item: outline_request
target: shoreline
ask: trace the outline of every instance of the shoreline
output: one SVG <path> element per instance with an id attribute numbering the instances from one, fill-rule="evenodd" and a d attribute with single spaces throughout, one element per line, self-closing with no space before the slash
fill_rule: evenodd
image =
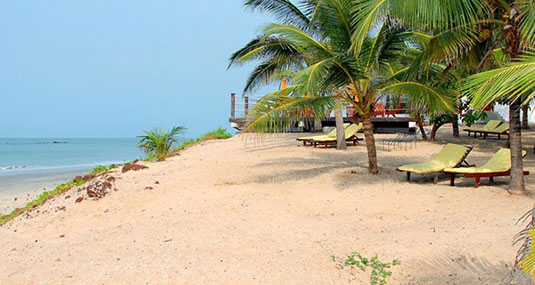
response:
<path id="1" fill-rule="evenodd" d="M 24 206 L 27 203 L 33 200 L 45 191 L 48 191 L 53 189 L 60 184 L 65 183 L 80 175 L 85 175 L 88 170 L 68 170 L 57 172 L 29 173 L 25 174 L 7 175 L 0 176 L 0 214 L 7 214 L 16 208 Z"/>

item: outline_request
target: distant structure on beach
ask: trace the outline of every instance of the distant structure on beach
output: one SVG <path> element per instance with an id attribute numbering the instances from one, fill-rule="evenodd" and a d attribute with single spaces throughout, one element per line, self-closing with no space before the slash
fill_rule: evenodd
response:
<path id="1" fill-rule="evenodd" d="M 380 133 L 406 133 L 416 128 L 416 121 L 410 117 L 410 111 L 406 106 L 407 102 L 393 99 L 394 97 L 386 96 L 376 103 L 374 110 L 374 116 L 372 120 L 375 132 Z M 242 96 L 243 103 L 237 102 L 236 93 L 231 93 L 231 108 L 229 121 L 233 128 L 241 131 L 247 127 L 249 111 L 253 108 L 255 103 L 258 101 L 248 96 Z M 303 117 L 300 123 L 296 123 L 294 127 L 288 130 L 294 132 L 303 132 L 314 131 L 314 117 Z M 359 119 L 355 117 L 356 111 L 353 107 L 348 105 L 344 111 L 344 122 L 351 123 Z M 335 120 L 332 112 L 329 117 L 322 119 L 322 127 L 331 127 L 335 126 Z"/>

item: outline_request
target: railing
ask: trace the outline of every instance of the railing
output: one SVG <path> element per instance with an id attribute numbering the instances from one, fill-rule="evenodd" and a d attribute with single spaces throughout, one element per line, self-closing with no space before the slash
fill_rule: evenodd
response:
<path id="1" fill-rule="evenodd" d="M 253 99 L 248 96 L 243 96 L 243 101 L 237 102 L 236 94 L 232 92 L 231 97 L 231 120 L 234 119 L 246 118 L 252 108 L 256 103 L 258 100 Z"/>
<path id="2" fill-rule="evenodd" d="M 246 118 L 252 108 L 258 100 L 253 99 L 248 96 L 244 96 L 242 100 L 238 100 L 235 93 L 231 93 L 231 109 L 230 120 L 232 121 L 238 119 Z M 398 108 L 387 109 L 384 104 L 380 103 L 376 105 L 376 109 L 374 113 L 374 117 L 381 117 L 386 118 L 407 117 L 410 113 L 410 109 L 402 108 L 401 104 Z M 356 110 L 351 106 L 347 106 L 345 109 L 344 116 L 350 118 L 355 116 Z M 333 111 L 329 117 L 334 116 Z"/>

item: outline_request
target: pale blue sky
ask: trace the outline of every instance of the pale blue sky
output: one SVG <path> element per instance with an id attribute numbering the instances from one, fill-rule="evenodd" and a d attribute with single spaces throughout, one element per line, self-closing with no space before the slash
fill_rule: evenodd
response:
<path id="1" fill-rule="evenodd" d="M 0 8 L 0 137 L 132 137 L 140 134 L 141 130 L 159 126 L 168 127 L 179 124 L 189 127 L 187 138 L 220 126 L 229 127 L 230 92 L 241 92 L 250 68 L 236 68 L 226 71 L 229 55 L 252 38 L 262 24 L 270 22 L 266 16 L 244 10 L 241 0 L 1 0 Z"/>

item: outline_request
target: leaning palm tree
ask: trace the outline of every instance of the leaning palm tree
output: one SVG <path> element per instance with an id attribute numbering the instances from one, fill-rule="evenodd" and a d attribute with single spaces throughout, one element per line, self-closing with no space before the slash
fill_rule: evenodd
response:
<path id="1" fill-rule="evenodd" d="M 177 136 L 185 131 L 186 127 L 181 126 L 177 126 L 168 131 L 162 128 L 156 128 L 150 131 L 145 131 L 145 136 L 139 136 L 140 140 L 137 146 L 142 149 L 153 158 L 157 159 L 159 161 L 164 161 L 171 154 L 173 145 L 179 142 L 178 141 Z"/>
<path id="2" fill-rule="evenodd" d="M 262 34 L 232 56 L 231 65 L 254 60 L 262 60 L 253 72 L 247 84 L 266 81 L 275 71 L 299 66 L 303 67 L 293 79 L 294 85 L 267 95 L 262 98 L 251 112 L 254 119 L 249 126 L 249 130 L 281 130 L 299 119 L 288 115 L 298 109 L 309 109 L 317 117 L 322 117 L 342 100 L 356 109 L 358 119 L 363 122 L 368 156 L 369 173 L 378 173 L 378 168 L 375 141 L 371 119 L 376 100 L 384 94 L 398 94 L 411 96 L 415 98 L 439 98 L 435 100 L 447 108 L 452 108 L 450 95 L 437 88 L 415 81 L 407 82 L 396 80 L 396 73 L 403 72 L 405 67 L 415 58 L 407 43 L 414 41 L 415 35 L 396 25 L 387 19 L 376 17 L 372 19 L 362 16 L 355 0 L 326 0 L 302 1 L 303 11 L 287 0 L 248 0 L 246 6 L 271 12 L 284 22 L 269 25 L 263 30 Z"/>
<path id="3" fill-rule="evenodd" d="M 422 42 L 425 42 L 425 50 L 418 59 L 414 61 L 414 66 L 425 67 L 430 63 L 438 61 L 447 64 L 444 74 L 456 69 L 468 69 L 472 74 L 483 71 L 498 68 L 504 64 L 520 57 L 528 49 L 533 46 L 535 39 L 535 3 L 531 0 L 458 0 L 438 1 L 416 0 L 399 1 L 395 0 L 356 0 L 356 8 L 361 11 L 362 17 L 374 18 L 374 16 L 393 17 L 416 30 L 432 33 L 432 36 L 422 37 Z M 502 94 L 493 98 L 504 97 L 516 98 L 510 103 L 510 146 L 512 150 L 512 177 L 509 191 L 515 193 L 524 193 L 525 189 L 522 177 L 522 163 L 520 158 L 521 148 L 521 139 L 519 114 L 522 103 L 520 97 L 510 96 L 510 94 Z M 469 84 L 473 90 L 468 92 L 476 96 L 485 96 L 476 91 L 481 85 Z M 486 106 L 475 103 L 473 108 L 482 108 Z M 492 103 L 485 100 L 474 100 L 478 102 Z"/>

